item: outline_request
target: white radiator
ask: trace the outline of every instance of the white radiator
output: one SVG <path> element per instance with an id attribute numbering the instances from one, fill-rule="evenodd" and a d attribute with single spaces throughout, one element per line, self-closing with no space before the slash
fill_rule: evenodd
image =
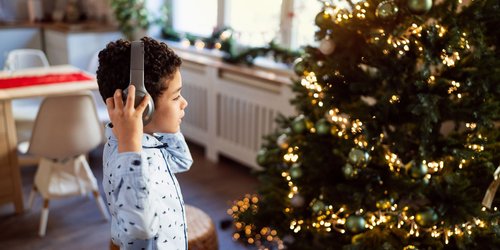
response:
<path id="1" fill-rule="evenodd" d="M 183 85 L 183 94 L 189 103 L 183 123 L 182 128 L 185 137 L 205 147 L 207 157 L 215 161 L 219 160 L 217 155 L 221 154 L 254 168 L 258 168 L 255 160 L 257 152 L 263 141 L 263 136 L 272 133 L 276 128 L 275 119 L 279 113 L 289 115 L 293 114 L 293 107 L 289 104 L 292 94 L 288 84 L 267 79 L 261 77 L 223 68 L 184 61 L 182 69 Z"/>

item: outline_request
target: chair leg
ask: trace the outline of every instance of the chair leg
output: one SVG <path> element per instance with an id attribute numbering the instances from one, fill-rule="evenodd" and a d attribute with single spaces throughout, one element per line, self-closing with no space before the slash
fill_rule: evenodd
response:
<path id="1" fill-rule="evenodd" d="M 37 189 L 34 185 L 31 191 L 29 196 L 27 209 L 30 210 L 32 209 L 33 202 L 36 194 L 37 193 Z"/>
<path id="2" fill-rule="evenodd" d="M 93 193 L 94 197 L 99 208 L 101 213 L 107 222 L 109 219 L 109 215 L 107 211 L 106 207 L 102 198 L 99 193 L 99 192 L 94 190 Z"/>
<path id="3" fill-rule="evenodd" d="M 42 209 L 40 221 L 39 236 L 43 237 L 44 235 L 45 237 L 47 223 L 48 219 L 49 211 L 48 207 L 49 205 L 49 201 L 48 199 L 44 199 L 43 207 Z"/>

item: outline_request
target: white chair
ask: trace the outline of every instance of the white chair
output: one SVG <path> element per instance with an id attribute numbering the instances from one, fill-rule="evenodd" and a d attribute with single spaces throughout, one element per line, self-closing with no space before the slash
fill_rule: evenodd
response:
<path id="1" fill-rule="evenodd" d="M 5 70 L 14 70 L 27 68 L 38 67 L 48 67 L 49 65 L 47 58 L 43 51 L 35 49 L 16 49 L 9 52 L 5 64 Z"/>
<path id="2" fill-rule="evenodd" d="M 33 98 L 25 98 L 12 100 L 12 107 L 14 120 L 16 121 L 17 135 L 18 140 L 21 142 L 19 149 L 20 154 L 20 165 L 32 165 L 38 161 L 38 159 L 25 156 L 27 147 L 25 145 L 28 143 L 22 143 L 29 140 L 34 121 L 35 119 L 41 103 L 43 99 L 42 97 L 35 97 Z M 35 49 L 16 49 L 9 52 L 6 59 L 4 69 L 13 71 L 21 69 L 36 67 L 50 67 L 46 56 L 43 51 Z"/>
<path id="3" fill-rule="evenodd" d="M 33 188 L 28 201 L 28 207 L 31 208 L 35 194 L 40 193 L 44 200 L 40 219 L 39 236 L 45 235 L 49 211 L 49 200 L 56 198 L 62 198 L 70 196 L 93 194 L 100 210 L 105 219 L 109 220 L 109 216 L 98 190 L 97 182 L 90 168 L 85 155 L 102 142 L 103 128 L 98 119 L 94 101 L 90 92 L 86 91 L 78 94 L 47 97 L 42 103 L 36 119 L 31 138 L 28 153 L 41 158 L 34 180 Z"/>

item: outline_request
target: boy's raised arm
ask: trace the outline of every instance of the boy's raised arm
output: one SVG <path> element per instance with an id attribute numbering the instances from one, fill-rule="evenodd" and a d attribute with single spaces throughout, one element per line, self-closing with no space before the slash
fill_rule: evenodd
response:
<path id="1" fill-rule="evenodd" d="M 180 131 L 176 133 L 160 133 L 160 141 L 167 145 L 163 148 L 165 152 L 165 158 L 167 159 L 170 169 L 175 173 L 183 172 L 189 170 L 193 162 L 193 158 L 192 157 L 189 149 L 184 137 Z"/>

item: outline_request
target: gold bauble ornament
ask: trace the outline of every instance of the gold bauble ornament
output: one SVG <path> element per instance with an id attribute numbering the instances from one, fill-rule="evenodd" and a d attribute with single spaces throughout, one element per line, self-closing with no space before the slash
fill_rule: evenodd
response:
<path id="1" fill-rule="evenodd" d="M 433 1 L 431 0 L 408 0 L 408 8 L 412 14 L 420 15 L 424 14 L 430 10 L 431 9 L 433 5 Z"/>
<path id="2" fill-rule="evenodd" d="M 375 14 L 378 18 L 384 21 L 388 21 L 396 19 L 399 9 L 395 2 L 392 0 L 388 0 L 380 3 L 377 7 Z"/>
<path id="3" fill-rule="evenodd" d="M 438 219 L 438 214 L 432 208 L 428 207 L 423 210 L 418 212 L 415 216 L 415 220 L 417 224 L 423 227 L 431 227 L 434 225 L 435 225 L 439 218 Z"/>

